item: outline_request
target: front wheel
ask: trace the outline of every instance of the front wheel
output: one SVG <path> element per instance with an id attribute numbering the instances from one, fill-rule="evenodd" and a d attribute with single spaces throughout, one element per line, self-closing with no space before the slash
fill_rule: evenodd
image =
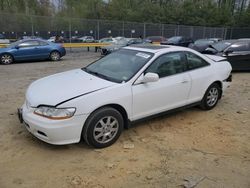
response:
<path id="1" fill-rule="evenodd" d="M 57 51 L 52 51 L 50 54 L 50 59 L 53 61 L 59 61 L 61 57 L 60 53 Z"/>
<path id="2" fill-rule="evenodd" d="M 105 107 L 96 111 L 92 114 L 90 116 L 87 120 L 84 126 L 82 135 L 83 135 L 84 140 L 90 145 L 96 148 L 102 148 L 107 147 L 113 144 L 119 137 L 123 129 L 124 124 L 122 115 L 116 109 L 109 107 Z"/>
<path id="3" fill-rule="evenodd" d="M 211 85 L 210 85 L 205 94 L 201 102 L 201 108 L 205 110 L 209 110 L 215 107 L 218 102 L 218 101 L 220 98 L 221 93 L 221 89 L 218 84 L 214 83 Z"/>
<path id="4" fill-rule="evenodd" d="M 3 54 L 2 56 L 1 54 L 0 60 L 1 58 L 1 63 L 5 65 L 13 63 L 14 59 L 13 58 L 10 54 Z"/>

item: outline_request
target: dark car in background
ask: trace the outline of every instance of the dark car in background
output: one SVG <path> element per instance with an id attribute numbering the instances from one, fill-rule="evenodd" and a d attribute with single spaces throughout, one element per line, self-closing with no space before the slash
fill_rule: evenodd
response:
<path id="1" fill-rule="evenodd" d="M 60 44 L 58 44 L 39 39 L 25 39 L 27 40 L 22 40 L 15 42 L 11 44 L 5 48 L 1 48 L 0 51 L 0 62 L 3 64 L 10 64 L 17 61 L 36 60 L 42 60 L 49 59 L 53 61 L 57 61 L 61 59 L 60 58 L 66 54 L 66 51 L 64 47 Z"/>
<path id="2" fill-rule="evenodd" d="M 162 36 L 150 36 L 146 37 L 143 41 L 145 43 L 161 43 L 162 41 L 166 41 L 166 38 Z"/>
<path id="3" fill-rule="evenodd" d="M 206 54 L 210 54 L 226 57 L 227 59 L 230 63 L 234 71 L 242 71 L 247 70 L 245 71 L 250 71 L 250 40 L 226 40 L 213 44 L 212 44 L 203 52 Z"/>
<path id="4" fill-rule="evenodd" d="M 128 46 L 136 44 L 142 44 L 143 42 L 144 41 L 140 38 L 127 38 L 128 44 L 127 43 Z"/>
<path id="5" fill-rule="evenodd" d="M 206 39 L 199 39 L 197 40 L 193 43 L 189 44 L 189 46 L 188 47 L 202 53 L 212 44 L 213 44 L 222 40 L 221 38 L 210 38 Z"/>
<path id="6" fill-rule="evenodd" d="M 181 36 L 175 36 L 168 39 L 169 40 L 163 41 L 161 43 L 161 45 L 172 45 L 179 46 L 188 47 L 190 43 L 193 43 L 193 39 L 189 37 Z"/>

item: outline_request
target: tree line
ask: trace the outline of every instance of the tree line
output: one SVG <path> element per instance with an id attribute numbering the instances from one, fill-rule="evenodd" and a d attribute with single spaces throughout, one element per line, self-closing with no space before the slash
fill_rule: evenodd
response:
<path id="1" fill-rule="evenodd" d="M 137 22 L 147 22 L 173 24 L 191 25 L 204 26 L 233 26 L 246 27 L 250 26 L 250 6 L 246 5 L 247 0 L 0 0 L 0 13 L 15 13 L 29 15 L 52 16 L 56 18 L 79 18 L 94 19 L 115 20 Z"/>

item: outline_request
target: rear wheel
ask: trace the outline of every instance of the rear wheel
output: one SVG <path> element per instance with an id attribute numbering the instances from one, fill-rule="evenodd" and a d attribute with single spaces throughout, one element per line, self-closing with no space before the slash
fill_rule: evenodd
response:
<path id="1" fill-rule="evenodd" d="M 14 59 L 13 58 L 10 54 L 5 54 L 1 55 L 0 59 L 1 57 L 1 63 L 6 65 L 9 64 L 13 63 Z"/>
<path id="2" fill-rule="evenodd" d="M 87 120 L 84 126 L 83 131 L 83 135 L 84 139 L 87 143 L 88 144 L 96 148 L 102 148 L 107 147 L 113 144 L 119 137 L 123 129 L 123 118 L 121 114 L 115 109 L 110 107 L 106 107 L 100 109 L 96 111 L 92 114 L 90 116 Z"/>
<path id="3" fill-rule="evenodd" d="M 50 59 L 53 61 L 59 61 L 61 57 L 60 53 L 57 51 L 52 51 L 50 54 Z"/>
<path id="4" fill-rule="evenodd" d="M 205 110 L 209 110 L 215 107 L 218 102 L 220 98 L 221 93 L 221 89 L 218 84 L 214 83 L 211 85 L 210 85 L 205 94 L 201 102 L 201 108 Z"/>

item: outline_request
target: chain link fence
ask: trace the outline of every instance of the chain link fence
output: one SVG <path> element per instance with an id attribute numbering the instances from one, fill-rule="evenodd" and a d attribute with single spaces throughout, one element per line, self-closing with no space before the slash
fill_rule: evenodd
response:
<path id="1" fill-rule="evenodd" d="M 153 36 L 163 36 L 167 38 L 180 35 L 190 37 L 194 39 L 207 38 L 221 38 L 225 39 L 234 38 L 243 38 L 250 37 L 250 28 L 245 28 L 244 30 L 237 28 L 191 26 L 167 24 L 163 24 L 128 22 L 119 21 L 101 20 L 59 17 L 52 17 L 40 16 L 17 14 L 2 14 L 0 16 L 0 26 L 1 24 L 0 33 L 3 34 L 6 38 L 13 39 L 18 39 L 24 36 L 38 36 L 47 39 L 53 36 L 58 35 L 68 38 L 70 43 L 72 37 L 92 36 L 97 40 L 106 37 L 110 37 L 123 36 L 129 38 Z"/>

